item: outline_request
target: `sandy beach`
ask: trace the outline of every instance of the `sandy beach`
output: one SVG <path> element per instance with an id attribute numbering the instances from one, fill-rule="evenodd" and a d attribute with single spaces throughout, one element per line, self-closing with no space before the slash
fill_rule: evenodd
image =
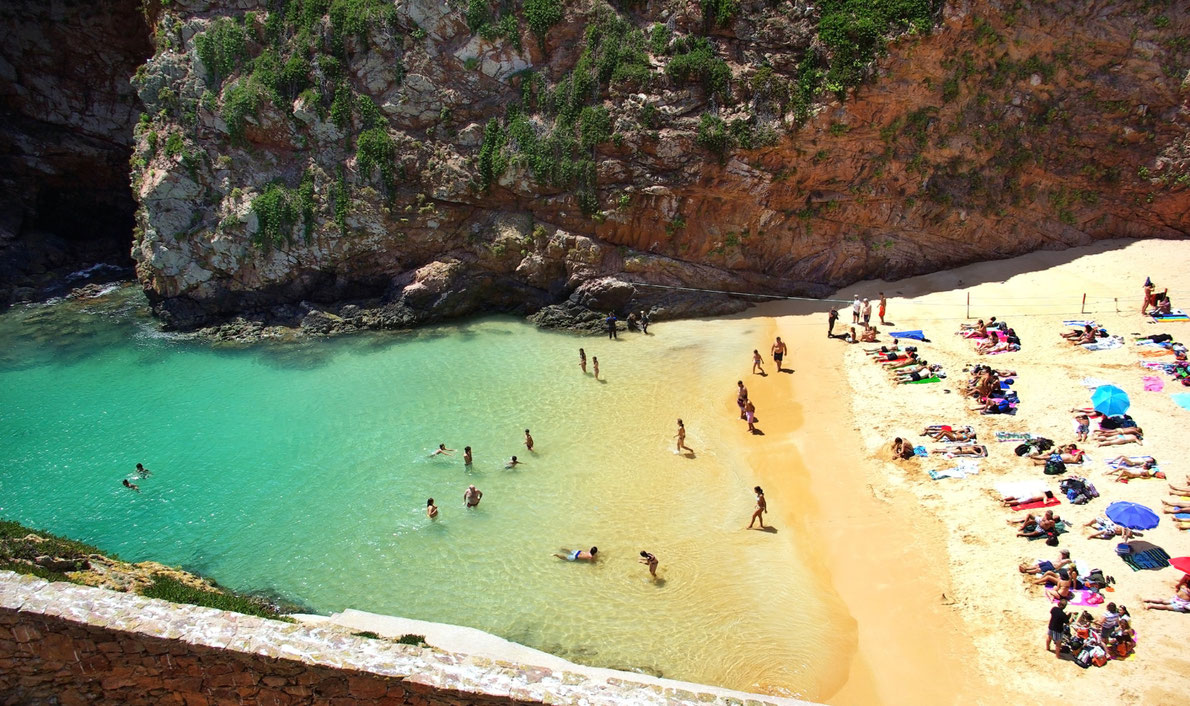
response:
<path id="1" fill-rule="evenodd" d="M 1143 370 L 1133 334 L 1171 333 L 1176 340 L 1190 338 L 1190 323 L 1153 324 L 1139 313 L 1144 279 L 1151 276 L 1159 291 L 1168 286 L 1175 308 L 1190 303 L 1190 290 L 1178 277 L 1190 269 L 1190 241 L 1108 241 L 1086 247 L 979 264 L 891 283 L 865 282 L 839 291 L 837 299 L 888 294 L 889 306 L 880 341 L 889 344 L 888 330 L 922 329 L 931 342 L 917 344 L 928 361 L 943 364 L 949 376 L 938 384 L 897 385 L 855 345 L 826 337 L 826 304 L 813 302 L 774 302 L 755 307 L 740 318 L 763 317 L 771 335 L 748 345 L 764 352 L 769 375 L 764 378 L 741 368 L 765 435 L 753 437 L 738 423 L 750 466 L 765 489 L 775 526 L 792 531 L 799 553 L 843 599 L 854 621 L 856 651 L 850 664 L 819 680 L 830 704 L 999 703 L 1011 698 L 1030 701 L 1062 684 L 1062 696 L 1112 703 L 1174 703 L 1190 681 L 1184 646 L 1190 615 L 1145 610 L 1140 598 L 1168 598 L 1182 573 L 1173 568 L 1134 572 L 1115 553 L 1116 542 L 1087 539 L 1087 524 L 1115 500 L 1129 500 L 1159 510 L 1169 491 L 1166 479 L 1114 481 L 1104 460 L 1121 455 L 1154 455 L 1172 483 L 1187 484 L 1189 443 L 1183 432 L 1190 415 L 1169 398 L 1184 389 L 1166 375 Z M 1063 444 L 1075 441 L 1071 408 L 1090 406 L 1087 376 L 1117 384 L 1132 398 L 1130 413 L 1144 430 L 1144 444 L 1097 448 L 1093 439 L 1084 445 L 1091 459 L 1062 476 L 1082 476 L 1096 484 L 1101 496 L 1080 507 L 1064 502 L 1054 510 L 1073 525 L 1057 548 L 1015 536 L 1018 513 L 1000 506 L 997 485 L 1031 480 L 1057 492 L 1058 480 L 1012 452 L 1016 443 L 996 443 L 995 431 L 1028 432 Z M 1139 643 L 1134 658 L 1084 670 L 1043 650 L 1050 603 L 1016 568 L 1022 562 L 1057 558 L 1059 549 L 1117 579 L 1106 600 L 1129 608 Z M 955 465 L 939 455 L 896 462 L 889 447 L 896 435 L 933 449 L 940 446 L 919 435 L 928 424 L 972 425 L 989 452 L 974 476 L 933 480 L 926 473 Z M 962 368 L 982 362 L 1016 371 L 1020 406 L 1015 416 L 985 416 L 971 410 L 975 402 L 956 391 L 969 378 Z M 962 323 L 992 316 L 1008 321 L 1022 339 L 1021 351 L 988 357 L 976 355 L 972 341 L 953 334 Z M 1126 342 L 1114 350 L 1087 352 L 1060 339 L 1063 319 L 1092 319 Z M 1175 557 L 1190 554 L 1190 536 L 1163 514 L 1161 524 L 1142 537 Z M 792 374 L 776 375 L 767 352 L 776 334 L 790 344 Z M 1143 376 L 1161 377 L 1163 391 L 1145 391 Z M 734 419 L 734 398 L 724 396 L 725 420 Z M 1105 606 L 1069 607 L 1101 617 Z M 842 331 L 850 325 L 850 310 L 841 310 Z"/>

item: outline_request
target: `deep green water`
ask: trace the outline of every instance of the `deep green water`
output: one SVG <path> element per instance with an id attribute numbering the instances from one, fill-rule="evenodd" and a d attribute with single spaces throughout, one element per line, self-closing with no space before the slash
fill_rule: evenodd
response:
<path id="1" fill-rule="evenodd" d="M 815 696 L 814 667 L 837 647 L 827 616 L 832 606 L 801 579 L 788 537 L 740 531 L 752 508 L 751 477 L 711 422 L 732 390 L 710 391 L 703 382 L 753 344 L 730 339 L 712 321 L 657 327 L 652 336 L 624 335 L 619 342 L 542 332 L 516 320 L 495 318 L 415 332 L 223 349 L 157 334 L 138 294 L 128 288 L 98 300 L 19 308 L 0 316 L 0 516 L 95 544 L 126 559 L 178 564 L 239 590 L 271 592 L 320 612 L 353 608 L 476 627 L 584 663 L 649 671 L 676 678 Z M 557 561 L 552 551 L 598 545 L 605 560 L 592 567 Z M 671 454 L 675 417 L 685 416 L 696 459 Z M 652 584 L 635 558 L 642 548 L 660 556 L 663 581 Z M 600 359 L 604 383 L 579 373 L 578 346 Z M 153 471 L 135 494 L 120 485 L 139 461 Z M 485 493 L 480 509 L 466 511 L 460 496 L 471 482 Z M 428 458 L 439 441 L 457 450 L 454 458 Z M 532 429 L 538 452 L 527 454 L 521 440 L 526 426 Z M 464 444 L 474 447 L 475 466 L 466 471 L 460 458 Z M 436 523 L 423 515 L 428 496 L 442 508 Z M 515 471 L 502 468 L 512 453 L 527 461 Z"/>

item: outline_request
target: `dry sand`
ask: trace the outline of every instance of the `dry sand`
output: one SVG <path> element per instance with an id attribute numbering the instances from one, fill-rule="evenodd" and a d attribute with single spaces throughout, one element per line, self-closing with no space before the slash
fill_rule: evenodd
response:
<path id="1" fill-rule="evenodd" d="M 891 283 L 869 282 L 846 288 L 837 297 L 889 295 L 888 330 L 924 329 L 931 342 L 919 345 L 927 359 L 944 364 L 950 376 L 940 384 L 897 386 L 855 346 L 825 336 L 827 304 L 807 302 L 773 302 L 750 310 L 746 317 L 769 317 L 770 338 L 747 344 L 764 352 L 770 375 L 746 377 L 765 436 L 749 437 L 739 422 L 741 441 L 750 445 L 749 462 L 767 493 L 774 525 L 795 533 L 796 548 L 845 601 L 855 622 L 857 649 L 837 692 L 823 698 L 831 704 L 1039 703 L 1043 694 L 1077 702 L 1162 704 L 1180 702 L 1190 684 L 1189 615 L 1144 610 L 1140 598 L 1167 598 L 1182 574 L 1174 569 L 1134 572 L 1115 555 L 1115 542 L 1087 539 L 1084 525 L 1114 500 L 1130 500 L 1157 509 L 1168 496 L 1166 480 L 1114 482 L 1103 460 L 1119 455 L 1153 454 L 1172 481 L 1188 483 L 1190 446 L 1185 430 L 1190 414 L 1174 405 L 1169 393 L 1186 390 L 1162 374 L 1164 392 L 1144 392 L 1138 352 L 1130 334 L 1168 333 L 1190 342 L 1190 323 L 1152 324 L 1138 313 L 1145 276 L 1170 289 L 1175 306 L 1190 305 L 1190 241 L 1108 241 L 1087 247 L 980 264 Z M 1070 409 L 1089 405 L 1090 392 L 1079 381 L 1088 376 L 1118 383 L 1132 398 L 1131 414 L 1146 431 L 1144 446 L 1090 448 L 1092 460 L 1068 472 L 1093 480 L 1102 496 L 1086 505 L 1055 508 L 1076 527 L 1061 537 L 1061 548 L 1118 580 L 1107 600 L 1128 606 L 1139 639 L 1136 657 L 1085 671 L 1042 650 L 1050 605 L 1039 587 L 1028 586 L 1016 567 L 1021 561 L 1056 557 L 1058 549 L 1017 537 L 1005 521 L 1019 514 L 1001 507 L 994 487 L 1006 481 L 1043 479 L 1056 491 L 1058 481 L 1013 454 L 1014 443 L 996 443 L 994 431 L 1032 432 L 1065 444 L 1074 441 Z M 940 457 L 894 462 L 888 447 L 896 435 L 921 443 L 924 426 L 938 423 L 973 426 L 990 451 L 977 476 L 932 481 L 925 471 L 949 467 Z M 1021 405 L 1016 416 L 982 416 L 955 390 L 966 378 L 962 368 L 983 361 L 1016 371 Z M 1023 351 L 989 357 L 975 355 L 972 342 L 953 333 L 966 319 L 969 294 L 971 316 L 1006 319 L 1023 340 Z M 1127 339 L 1125 348 L 1088 352 L 1060 340 L 1061 320 L 1082 318 L 1084 292 L 1086 316 Z M 1190 554 L 1190 531 L 1179 531 L 1165 514 L 1160 525 L 1142 538 L 1178 557 Z M 776 334 L 791 344 L 793 375 L 775 375 L 766 352 Z M 722 404 L 727 420 L 735 413 L 733 397 Z M 1100 617 L 1104 607 L 1079 608 Z M 851 311 L 840 309 L 845 332 Z"/>

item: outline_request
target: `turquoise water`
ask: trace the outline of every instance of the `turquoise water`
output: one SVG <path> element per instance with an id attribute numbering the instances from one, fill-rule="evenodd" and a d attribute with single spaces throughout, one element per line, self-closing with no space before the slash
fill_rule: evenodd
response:
<path id="1" fill-rule="evenodd" d="M 179 564 L 239 590 L 269 592 L 324 613 L 349 608 L 473 626 L 573 660 L 740 688 L 816 696 L 815 671 L 841 647 L 830 618 L 836 607 L 802 576 L 789 537 L 745 531 L 754 482 L 715 420 L 734 409 L 731 386 L 717 393 L 706 387 L 746 343 L 723 336 L 712 321 L 659 327 L 652 336 L 625 335 L 617 342 L 539 331 L 517 320 L 494 318 L 414 332 L 225 348 L 156 334 L 139 294 L 128 288 L 98 300 L 15 309 L 0 319 L 0 516 L 92 543 L 125 559 Z M 558 561 L 552 551 L 598 545 L 604 560 L 593 566 Z M 672 454 L 674 419 L 685 416 L 695 459 Z M 651 583 L 636 557 L 642 548 L 660 556 L 662 581 Z M 600 359 L 603 382 L 578 371 L 577 347 Z M 138 461 L 153 471 L 135 494 L 120 485 Z M 470 483 L 485 493 L 479 509 L 464 510 L 461 495 Z M 428 496 L 442 508 L 436 523 L 423 514 Z M 455 457 L 427 457 L 440 441 L 456 451 Z M 465 444 L 474 447 L 475 465 L 466 470 L 460 458 Z M 522 446 L 524 428 L 533 429 L 535 454 Z M 514 453 L 526 463 L 510 471 L 503 464 Z"/>

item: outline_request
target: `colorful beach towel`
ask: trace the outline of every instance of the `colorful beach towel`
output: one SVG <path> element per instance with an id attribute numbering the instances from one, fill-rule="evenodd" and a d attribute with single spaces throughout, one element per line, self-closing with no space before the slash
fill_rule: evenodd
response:
<path id="1" fill-rule="evenodd" d="M 1092 390 L 1102 386 L 1108 385 L 1119 386 L 1112 382 L 1092 377 L 1084 377 L 1080 382 L 1081 385 Z"/>
<path id="2" fill-rule="evenodd" d="M 1152 456 L 1129 456 L 1128 460 L 1142 465 L 1144 462 L 1152 459 Z M 1108 467 L 1113 469 L 1118 468 L 1122 465 L 1115 460 L 1117 459 L 1109 459 L 1104 461 Z"/>
<path id="3" fill-rule="evenodd" d="M 927 341 L 922 330 L 912 330 L 908 331 L 893 332 L 888 335 L 896 339 L 909 339 L 923 341 Z"/>
<path id="4" fill-rule="evenodd" d="M 935 383 L 939 382 L 943 379 L 936 375 L 931 377 L 920 380 L 912 381 L 907 382 L 906 384 L 922 384 Z"/>
<path id="5" fill-rule="evenodd" d="M 928 457 L 929 454 L 925 446 L 920 446 L 920 445 L 914 448 L 914 455 L 918 457 Z"/>
<path id="6" fill-rule="evenodd" d="M 1152 376 L 1146 376 L 1143 378 L 1144 384 L 1144 391 L 1159 392 L 1163 390 L 1164 386 L 1164 382 L 1159 378 Z"/>
<path id="7" fill-rule="evenodd" d="M 1096 325 L 1095 321 L 1091 320 L 1065 320 L 1061 323 L 1066 327 L 1077 328 L 1083 328 L 1088 325 L 1095 327 Z"/>
<path id="8" fill-rule="evenodd" d="M 1171 395 L 1171 399 L 1180 407 L 1187 410 L 1190 410 L 1190 393 L 1179 393 Z"/>
<path id="9" fill-rule="evenodd" d="M 1094 606 L 1102 604 L 1105 600 L 1102 594 L 1093 591 L 1082 589 L 1073 591 L 1073 598 L 1067 602 L 1069 606 Z M 1059 599 L 1052 599 L 1052 602 L 1057 603 Z"/>
<path id="10" fill-rule="evenodd" d="M 952 468 L 943 470 L 932 470 L 928 471 L 929 477 L 934 480 L 939 480 L 943 478 L 951 478 L 962 479 L 969 475 L 973 475 L 978 474 L 979 470 L 978 462 L 970 459 L 963 459 L 958 461 L 956 466 Z"/>
<path id="11" fill-rule="evenodd" d="M 1080 344 L 1082 348 L 1092 351 L 1110 350 L 1124 346 L 1124 339 L 1120 336 L 1111 336 L 1092 343 Z"/>
<path id="12" fill-rule="evenodd" d="M 1177 309 L 1172 309 L 1170 313 L 1165 315 L 1157 315 L 1155 314 L 1150 317 L 1154 323 L 1175 322 L 1190 321 L 1190 317 L 1183 310 Z"/>
<path id="13" fill-rule="evenodd" d="M 1028 433 L 1000 431 L 996 431 L 995 435 L 997 442 L 1016 442 L 1029 441 L 1034 438 L 1032 434 Z"/>

